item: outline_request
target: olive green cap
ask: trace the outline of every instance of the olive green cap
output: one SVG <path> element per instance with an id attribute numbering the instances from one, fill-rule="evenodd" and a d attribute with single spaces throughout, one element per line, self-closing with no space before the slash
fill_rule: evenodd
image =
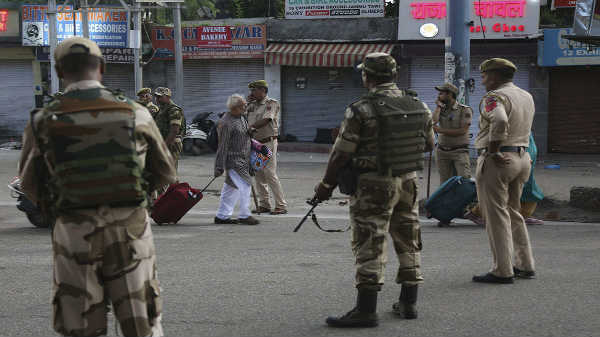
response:
<path id="1" fill-rule="evenodd" d="M 257 88 L 268 88 L 268 83 L 264 80 L 258 80 L 256 81 L 251 82 L 248 84 L 248 88 L 252 89 Z"/>
<path id="2" fill-rule="evenodd" d="M 143 88 L 139 90 L 136 95 L 139 96 L 146 94 L 151 94 L 152 92 L 151 88 Z"/>
<path id="3" fill-rule="evenodd" d="M 443 91 L 453 93 L 456 95 L 458 95 L 459 91 L 457 87 L 450 83 L 446 83 L 440 86 L 435 86 L 435 89 L 439 91 Z"/>
<path id="4" fill-rule="evenodd" d="M 102 53 L 100 49 L 97 44 L 93 41 L 89 39 L 82 37 L 72 37 L 62 41 L 62 42 L 58 44 L 55 50 L 54 55 L 55 61 L 58 62 L 63 58 L 68 55 L 79 54 L 85 54 L 102 58 Z"/>
<path id="5" fill-rule="evenodd" d="M 171 97 L 172 95 L 171 91 L 169 88 L 165 87 L 157 87 L 155 90 L 154 95 L 159 96 L 167 96 Z"/>
<path id="6" fill-rule="evenodd" d="M 517 67 L 510 61 L 506 59 L 500 58 L 491 58 L 481 63 L 480 68 L 480 72 L 485 72 L 490 70 L 505 69 L 510 69 L 514 71 L 517 71 Z"/>
<path id="7" fill-rule="evenodd" d="M 397 64 L 394 58 L 390 54 L 378 52 L 366 55 L 362 63 L 357 66 L 357 70 L 361 70 L 373 75 L 378 76 L 394 76 L 397 72 Z"/>

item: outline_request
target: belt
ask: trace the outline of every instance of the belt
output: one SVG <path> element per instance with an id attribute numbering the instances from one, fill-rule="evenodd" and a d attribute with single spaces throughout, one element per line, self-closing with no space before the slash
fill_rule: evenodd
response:
<path id="1" fill-rule="evenodd" d="M 448 147 L 442 146 L 438 144 L 438 148 L 441 150 L 446 151 L 452 151 L 458 149 L 464 149 L 468 148 L 468 144 L 455 146 L 453 147 Z"/>
<path id="2" fill-rule="evenodd" d="M 522 151 L 526 151 L 527 149 L 527 147 L 521 146 L 502 146 L 501 148 L 500 146 L 499 152 L 514 152 L 519 153 Z M 478 155 L 481 155 L 487 151 L 487 148 L 478 148 L 477 151 Z"/>
<path id="3" fill-rule="evenodd" d="M 272 140 L 277 138 L 277 136 L 272 136 L 262 139 L 258 140 L 259 142 L 264 144 L 265 143 L 270 142 Z"/>

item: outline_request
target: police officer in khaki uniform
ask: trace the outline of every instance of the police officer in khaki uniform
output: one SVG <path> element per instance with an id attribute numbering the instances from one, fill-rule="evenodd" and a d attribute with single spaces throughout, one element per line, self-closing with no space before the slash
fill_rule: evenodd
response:
<path id="1" fill-rule="evenodd" d="M 268 83 L 264 80 L 258 80 L 248 84 L 250 91 L 248 102 L 247 115 L 253 138 L 269 147 L 273 154 L 266 167 L 256 173 L 255 178 L 259 201 L 258 209 L 252 212 L 269 213 L 275 215 L 287 213 L 287 207 L 280 181 L 277 174 L 277 152 L 278 142 L 277 137 L 279 133 L 278 127 L 280 110 L 280 106 L 278 101 L 268 96 Z M 275 207 L 272 211 L 270 201 L 268 188 L 270 188 L 274 198 L 275 203 Z"/>
<path id="2" fill-rule="evenodd" d="M 156 273 L 156 259 L 152 233 L 146 206 L 148 192 L 173 182 L 176 174 L 170 154 L 153 119 L 146 108 L 117 92 L 104 88 L 101 83 L 105 65 L 100 49 L 92 40 L 74 36 L 61 42 L 55 50 L 56 69 L 65 86 L 64 94 L 56 98 L 42 109 L 32 112 L 32 117 L 25 130 L 19 168 L 23 191 L 31 201 L 56 220 L 52 233 L 53 253 L 53 323 L 55 331 L 66 336 L 99 336 L 107 333 L 107 310 L 111 304 L 124 336 L 162 336 L 160 288 Z"/>
<path id="3" fill-rule="evenodd" d="M 157 101 L 159 104 L 159 111 L 155 117 L 156 123 L 175 161 L 175 166 L 178 167 L 177 163 L 180 155 L 183 149 L 182 141 L 186 133 L 186 122 L 183 109 L 174 103 L 171 99 L 172 94 L 170 89 L 165 87 L 159 87 L 155 89 L 154 95 L 157 97 Z"/>
<path id="4" fill-rule="evenodd" d="M 317 200 L 328 200 L 337 184 L 338 173 L 349 161 L 358 173 L 356 190 L 350 201 L 350 214 L 352 229 L 352 247 L 356 260 L 356 285 L 358 292 L 356 307 L 342 317 L 329 317 L 326 321 L 328 325 L 336 327 L 372 327 L 379 324 L 376 312 L 377 294 L 384 282 L 384 273 L 387 256 L 387 233 L 391 237 L 399 262 L 396 282 L 402 285 L 399 301 L 393 305 L 393 312 L 402 317 L 412 319 L 417 317 L 416 305 L 418 284 L 423 282 L 420 253 L 422 247 L 418 211 L 417 170 L 423 169 L 423 152 L 431 151 L 434 142 L 431 113 L 425 104 L 398 88 L 394 82 L 397 72 L 396 60 L 387 53 L 373 53 L 367 55 L 363 63 L 358 67 L 362 72 L 363 83 L 369 92 L 346 109 L 345 116 L 331 154 L 324 178 L 315 188 Z"/>
<path id="5" fill-rule="evenodd" d="M 475 145 L 479 153 L 476 172 L 477 192 L 491 247 L 493 262 L 491 270 L 486 274 L 474 276 L 472 281 L 490 283 L 513 283 L 514 276 L 522 278 L 533 278 L 535 274 L 533 256 L 527 228 L 520 212 L 520 200 L 524 184 L 528 179 L 531 167 L 531 159 L 527 151 L 529 144 L 529 138 L 535 110 L 533 98 L 529 93 L 513 84 L 512 80 L 517 69 L 515 65 L 507 59 L 493 58 L 483 62 L 480 67 L 482 83 L 488 91 L 480 103 L 480 131 L 476 139 Z"/>
<path id="6" fill-rule="evenodd" d="M 155 118 L 156 118 L 157 113 L 159 112 L 159 108 L 152 101 L 152 90 L 149 88 L 141 88 L 137 93 L 138 98 L 137 101 L 140 104 L 146 107 L 154 119 Z"/>
<path id="7" fill-rule="evenodd" d="M 437 106 L 433 114 L 434 130 L 438 135 L 438 143 L 436 153 L 439 175 L 441 184 L 454 176 L 462 176 L 466 178 L 471 178 L 470 160 L 468 151 L 469 141 L 469 128 L 471 124 L 472 116 L 472 109 L 465 105 L 460 104 L 456 100 L 459 91 L 457 87 L 450 83 L 445 83 L 444 85 L 434 87 L 439 93 L 436 103 Z M 437 226 L 442 227 L 450 226 L 450 223 L 439 222 Z"/>

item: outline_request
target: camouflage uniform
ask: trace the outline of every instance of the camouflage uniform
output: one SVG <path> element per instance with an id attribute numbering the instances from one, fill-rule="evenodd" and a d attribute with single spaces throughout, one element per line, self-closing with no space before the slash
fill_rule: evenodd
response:
<path id="1" fill-rule="evenodd" d="M 137 102 L 142 105 L 146 107 L 154 119 L 155 119 L 159 111 L 159 107 L 152 102 L 153 101 L 144 102 L 143 100 L 139 99 L 138 98 Z M 141 88 L 137 93 L 138 97 L 145 94 L 151 94 L 151 89 L 149 88 Z"/>
<path id="2" fill-rule="evenodd" d="M 19 174 L 22 178 L 22 187 L 28 198 L 38 204 L 50 204 L 56 216 L 56 223 L 53 231 L 54 285 L 53 289 L 54 329 L 63 335 L 82 336 L 95 336 L 107 333 L 106 314 L 111 302 L 124 336 L 162 335 L 160 286 L 156 275 L 156 260 L 152 233 L 144 200 L 149 191 L 173 182 L 176 174 L 170 154 L 151 116 L 145 108 L 129 99 L 105 89 L 98 81 L 87 80 L 70 84 L 61 98 L 55 100 L 42 110 L 34 111 L 23 136 L 25 145 L 21 154 Z M 76 37 L 64 41 L 56 48 L 55 57 L 58 63 L 64 56 L 76 53 L 102 57 L 96 44 L 87 39 Z M 133 127 L 130 134 L 114 130 L 113 118 L 125 112 L 134 118 L 127 117 Z M 133 181 L 119 180 L 130 167 L 117 162 L 135 163 L 141 174 Z M 136 198 L 116 200 L 111 198 L 130 194 L 131 188 L 125 193 L 111 186 L 137 186 L 134 194 Z M 77 184 L 80 178 L 87 179 L 85 183 Z M 84 125 L 72 121 L 86 121 Z M 76 166 L 64 166 L 69 163 Z"/>
<path id="3" fill-rule="evenodd" d="M 347 107 L 338 137 L 333 147 L 334 151 L 350 153 L 354 155 L 353 166 L 363 173 L 359 175 L 357 192 L 350 199 L 350 214 L 353 231 L 352 246 L 356 259 L 356 285 L 379 290 L 384 282 L 384 269 L 387 259 L 386 233 L 390 234 L 400 265 L 396 277 L 396 283 L 418 284 L 423 281 L 420 265 L 420 252 L 422 247 L 418 212 L 416 172 L 410 172 L 399 175 L 380 175 L 377 171 L 377 144 L 378 126 L 376 112 L 369 98 L 364 98 Z M 385 83 L 370 90 L 369 95 L 379 95 L 393 97 L 406 96 L 405 92 L 398 89 L 394 83 Z M 424 133 L 428 138 L 432 133 L 431 113 L 427 110 Z"/>
<path id="4" fill-rule="evenodd" d="M 178 132 L 174 142 L 168 146 L 175 161 L 175 165 L 177 168 L 177 162 L 183 149 L 182 141 L 186 133 L 186 120 L 182 109 L 171 101 L 168 103 L 159 103 L 160 107 L 160 110 L 155 117 L 157 125 L 163 138 L 166 140 L 170 132 L 171 125 L 175 125 L 179 127 L 179 132 Z M 154 94 L 160 96 L 165 95 L 171 97 L 171 92 L 169 88 L 160 87 L 156 89 Z"/>

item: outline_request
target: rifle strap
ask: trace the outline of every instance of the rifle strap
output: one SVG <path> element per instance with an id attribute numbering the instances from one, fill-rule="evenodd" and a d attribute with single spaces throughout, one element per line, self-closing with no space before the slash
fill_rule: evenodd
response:
<path id="1" fill-rule="evenodd" d="M 313 212 L 312 211 L 311 218 L 313 222 L 320 231 L 332 233 L 336 232 L 340 233 L 341 232 L 347 232 L 351 227 L 351 225 L 349 225 L 344 229 L 326 229 L 322 228 L 318 222 L 318 220 L 316 214 Z"/>

